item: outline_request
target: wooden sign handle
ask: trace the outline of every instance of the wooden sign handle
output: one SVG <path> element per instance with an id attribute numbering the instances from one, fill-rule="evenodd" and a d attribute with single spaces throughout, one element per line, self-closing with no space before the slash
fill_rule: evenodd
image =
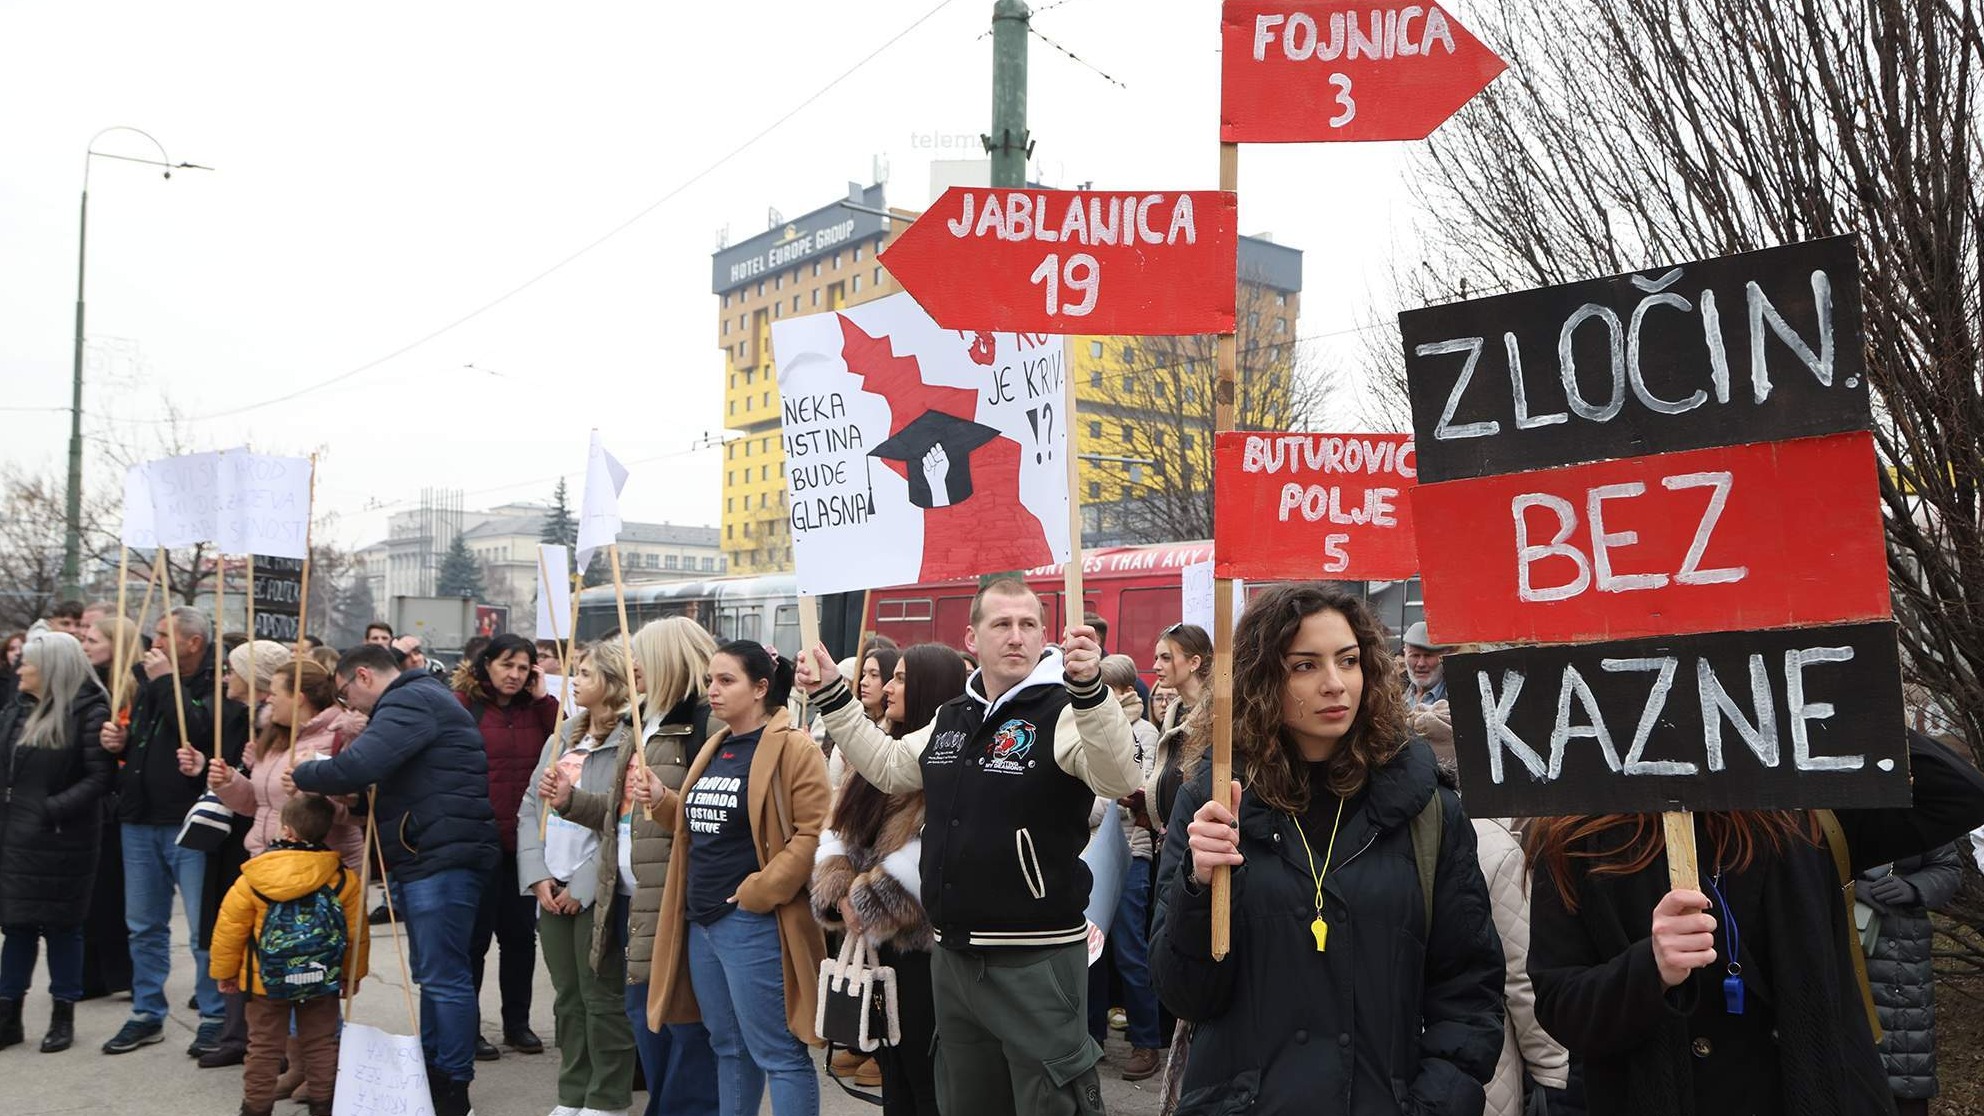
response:
<path id="1" fill-rule="evenodd" d="M 1232 751 L 1233 692 L 1232 684 L 1233 594 L 1230 579 L 1214 580 L 1214 656 L 1212 686 L 1211 792 L 1215 801 L 1227 801 L 1233 776 Z M 1237 368 L 1237 334 L 1224 333 L 1216 341 L 1216 381 L 1214 393 L 1214 434 L 1233 429 Z M 1211 954 L 1215 960 L 1225 959 L 1231 949 L 1231 868 L 1223 866 L 1216 868 L 1212 880 Z M 1239 144 L 1220 143 L 1219 167 L 1220 191 L 1237 192 Z M 1238 817 L 1238 801 L 1226 802 Z"/>
<path id="2" fill-rule="evenodd" d="M 1697 849 L 1692 813 L 1686 810 L 1662 813 L 1671 890 L 1700 890 Z"/>

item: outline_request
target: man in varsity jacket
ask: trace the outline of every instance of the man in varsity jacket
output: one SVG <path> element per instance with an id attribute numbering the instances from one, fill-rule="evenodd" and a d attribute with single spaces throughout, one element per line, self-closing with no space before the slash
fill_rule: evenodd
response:
<path id="1" fill-rule="evenodd" d="M 811 692 L 833 739 L 855 769 L 887 794 L 923 790 L 927 806 L 921 858 L 921 899 L 942 946 L 933 955 L 939 1108 L 948 1116 L 1085 1116 L 1103 1111 L 1095 1065 L 1103 1052 L 1086 1032 L 1086 917 L 1091 878 L 1079 857 L 1088 839 L 1088 815 L 1095 797 L 1121 798 L 1141 782 L 1131 732 L 1120 705 L 1100 682 L 1100 650 L 1092 627 L 1071 626 L 1060 648 L 1044 649 L 1044 609 L 1034 593 L 1017 579 L 999 579 L 982 588 L 973 603 L 966 647 L 981 661 L 962 695 L 943 705 L 930 725 L 893 740 L 867 719 L 824 647 L 816 647 L 798 666 L 798 682 Z"/>

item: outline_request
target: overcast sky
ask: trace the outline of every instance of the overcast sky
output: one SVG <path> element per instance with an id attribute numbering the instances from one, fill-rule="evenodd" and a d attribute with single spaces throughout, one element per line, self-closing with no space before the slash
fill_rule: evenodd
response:
<path id="1" fill-rule="evenodd" d="M 0 408 L 0 454 L 9 463 L 60 474 L 67 436 L 78 200 L 89 137 L 112 124 L 144 128 L 180 159 L 217 168 L 173 174 L 114 160 L 92 159 L 88 307 L 91 350 L 86 450 L 99 461 L 103 440 L 152 445 L 167 397 L 186 415 L 190 447 L 322 454 L 317 504 L 346 545 L 379 538 L 387 511 L 415 506 L 425 486 L 463 488 L 468 508 L 546 496 L 560 473 L 579 481 L 590 427 L 633 469 L 622 507 L 629 518 L 715 524 L 721 451 L 690 448 L 720 424 L 721 367 L 709 256 L 723 227 L 735 243 L 765 230 L 768 206 L 792 217 L 835 199 L 886 159 L 891 204 L 923 206 L 932 157 L 955 157 L 990 124 L 990 0 L 805 2 L 515 4 L 511 3 L 175 4 L 0 2 Z M 1094 68 L 1032 40 L 1030 89 L 1035 179 L 1061 187 L 1207 189 L 1217 186 L 1218 3 L 1214 0 L 1044 0 L 1033 26 Z M 1416 214 L 1402 186 L 1400 145 L 1248 146 L 1241 158 L 1240 225 L 1306 251 L 1302 336 L 1341 334 L 1390 309 L 1386 276 L 1410 239 Z M 155 157 L 143 138 L 112 132 L 97 150 Z M 476 313 L 639 215 L 638 219 L 526 289 Z M 822 87 L 900 35 L 831 90 Z"/>

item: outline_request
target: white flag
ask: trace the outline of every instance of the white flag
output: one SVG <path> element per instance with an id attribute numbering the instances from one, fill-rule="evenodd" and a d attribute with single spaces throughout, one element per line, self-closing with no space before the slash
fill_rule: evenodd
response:
<path id="1" fill-rule="evenodd" d="M 538 639 L 570 639 L 570 592 L 569 553 L 563 545 L 539 544 L 536 632 Z"/>
<path id="2" fill-rule="evenodd" d="M 150 473 L 146 464 L 136 464 L 127 468 L 124 480 L 124 507 L 120 536 L 125 547 L 150 550 L 158 546 Z"/>
<path id="3" fill-rule="evenodd" d="M 613 544 L 622 525 L 617 499 L 628 478 L 628 471 L 604 448 L 596 429 L 591 436 L 585 485 L 577 534 L 577 564 L 582 573 L 588 568 L 591 558 L 598 549 Z"/>

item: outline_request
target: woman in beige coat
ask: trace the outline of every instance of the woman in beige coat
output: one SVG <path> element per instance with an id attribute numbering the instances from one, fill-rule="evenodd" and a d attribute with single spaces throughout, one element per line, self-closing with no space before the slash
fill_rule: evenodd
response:
<path id="1" fill-rule="evenodd" d="M 724 1112 L 757 1112 L 769 1079 L 774 1116 L 801 1116 L 819 1111 L 818 1077 L 807 1046 L 819 1044 L 814 1029 L 818 969 L 825 956 L 824 934 L 812 914 L 807 888 L 831 797 L 823 761 L 809 734 L 794 726 L 784 706 L 791 689 L 793 666 L 756 643 L 737 641 L 722 646 L 710 662 L 707 695 L 713 717 L 724 725 L 701 750 L 687 775 L 684 794 L 665 793 L 649 809 L 673 814 L 675 835 L 653 949 L 648 1007 L 650 1028 L 701 1020 L 717 1055 L 719 1097 Z"/>

